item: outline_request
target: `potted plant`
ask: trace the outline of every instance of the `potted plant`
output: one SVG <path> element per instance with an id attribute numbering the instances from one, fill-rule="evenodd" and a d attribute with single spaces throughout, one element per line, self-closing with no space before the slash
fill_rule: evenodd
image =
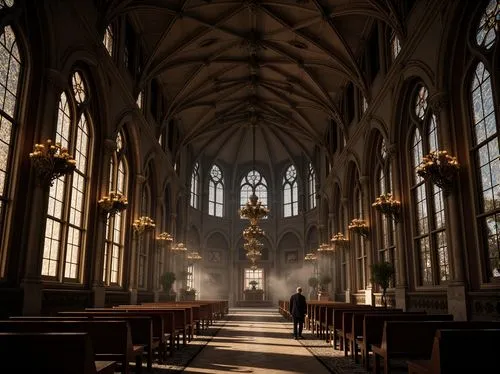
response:
<path id="1" fill-rule="evenodd" d="M 382 294 L 381 301 L 383 306 L 387 307 L 386 291 L 395 272 L 393 264 L 389 262 L 384 261 L 382 262 L 375 263 L 371 265 L 372 282 L 380 286 L 382 290 Z"/>
<path id="2" fill-rule="evenodd" d="M 182 300 L 195 300 L 196 293 L 196 289 L 192 288 L 188 288 L 186 289 L 182 288 L 180 291 L 181 296 Z"/>
<path id="3" fill-rule="evenodd" d="M 164 292 L 170 294 L 172 286 L 176 279 L 175 273 L 169 271 L 164 273 L 160 276 L 160 282 L 162 286 Z"/>
<path id="4" fill-rule="evenodd" d="M 251 285 L 251 290 L 256 290 L 256 286 L 258 285 L 258 282 L 254 280 L 253 280 L 249 282 L 250 287 Z"/>

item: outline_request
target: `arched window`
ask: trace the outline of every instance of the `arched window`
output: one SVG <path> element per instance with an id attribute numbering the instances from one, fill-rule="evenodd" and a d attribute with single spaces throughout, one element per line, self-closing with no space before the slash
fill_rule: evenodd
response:
<path id="1" fill-rule="evenodd" d="M 46 224 L 42 266 L 41 275 L 64 283 L 64 280 L 81 281 L 83 276 L 82 271 L 82 261 L 85 246 L 87 229 L 86 214 L 88 207 L 88 200 L 89 172 L 91 168 L 92 132 L 92 121 L 88 104 L 90 97 L 90 93 L 81 72 L 77 71 L 72 74 L 70 84 L 72 89 L 60 95 L 55 142 L 68 149 L 70 154 L 74 155 L 76 162 L 76 168 L 73 174 L 56 179 L 50 189 Z"/>
<path id="2" fill-rule="evenodd" d="M 395 249 L 396 239 L 396 226 L 394 220 L 386 215 L 378 214 L 377 217 L 377 225 L 379 232 L 378 252 L 377 261 L 384 261 L 392 263 L 394 265 L 394 269 L 397 269 L 396 262 L 396 253 Z M 375 191 L 377 196 L 384 194 L 393 193 L 393 186 L 391 168 L 391 163 L 389 155 L 387 151 L 386 142 L 381 136 L 377 148 L 375 168 L 375 174 L 377 182 Z"/>
<path id="3" fill-rule="evenodd" d="M 103 280 L 106 285 L 121 285 L 123 280 L 123 263 L 124 249 L 125 229 L 126 209 L 109 217 L 106 224 L 106 231 L 103 270 Z M 126 197 L 129 177 L 128 164 L 125 152 L 126 149 L 122 133 L 118 133 L 116 140 L 116 149 L 111 156 L 110 165 L 110 171 L 108 188 L 108 192 L 117 192 Z"/>
<path id="4" fill-rule="evenodd" d="M 287 169 L 283 178 L 283 186 L 282 184 L 283 192 L 283 199 L 284 217 L 290 217 L 298 215 L 298 191 L 297 174 L 296 169 L 294 165 L 290 165 Z"/>
<path id="5" fill-rule="evenodd" d="M 194 165 L 191 177 L 191 183 L 190 200 L 190 204 L 193 208 L 198 209 L 199 207 L 199 199 L 200 179 L 199 168 L 199 164 L 198 162 Z"/>
<path id="6" fill-rule="evenodd" d="M 471 127 L 472 139 L 470 150 L 475 177 L 476 189 L 475 187 L 477 205 L 476 216 L 480 243 L 479 248 L 486 248 L 480 256 L 483 261 L 483 281 L 490 282 L 493 278 L 500 279 L 500 162 L 499 141 L 500 133 L 497 118 L 495 96 L 495 87 L 492 81 L 492 75 L 483 62 L 477 62 L 472 77 L 470 92 L 472 119 Z M 489 3 L 480 20 L 476 34 L 477 52 L 481 53 L 484 60 L 491 59 L 491 53 L 485 53 L 485 50 L 495 49 L 500 17 L 500 6 L 497 2 L 492 0 Z"/>
<path id="7" fill-rule="evenodd" d="M 240 184 L 240 207 L 244 207 L 247 202 L 252 194 L 255 187 L 255 194 L 263 206 L 266 207 L 268 206 L 267 195 L 267 183 L 264 177 L 256 170 L 252 170 L 243 178 Z"/>
<path id="8" fill-rule="evenodd" d="M 0 65 L 0 136 L 0 278 L 4 276 L 5 262 L 7 247 L 7 240 L 6 233 L 10 215 L 11 215 L 11 204 L 13 191 L 11 178 L 12 176 L 12 162 L 16 137 L 15 135 L 19 127 L 18 117 L 19 97 L 19 92 L 20 84 L 23 80 L 22 73 L 23 65 L 15 34 L 12 28 L 7 25 L 1 30 L 0 41 L 0 57 L 2 62 Z M 4 8 L 12 5 L 13 1 L 5 1 L 0 3 L 0 8 Z"/>
<path id="9" fill-rule="evenodd" d="M 411 167 L 414 171 L 412 175 L 411 189 L 413 204 L 413 213 L 415 217 L 415 223 L 413 239 L 419 262 L 419 285 L 435 285 L 448 281 L 450 275 L 447 240 L 446 235 L 446 225 L 443 195 L 441 188 L 429 182 L 425 182 L 415 171 L 422 161 L 424 156 L 430 152 L 439 149 L 437 131 L 437 121 L 435 115 L 429 110 L 427 101 L 428 93 L 427 88 L 419 85 L 415 100 L 413 122 L 414 128 L 411 139 Z"/>
<path id="10" fill-rule="evenodd" d="M 400 41 L 396 34 L 397 33 L 392 33 L 390 40 L 390 44 L 391 56 L 393 61 L 396 59 L 399 54 L 401 50 L 401 46 Z"/>
<path id="11" fill-rule="evenodd" d="M 113 56 L 114 39 L 114 35 L 112 26 L 108 25 L 106 29 L 104 34 L 103 43 L 110 56 Z"/>
<path id="12" fill-rule="evenodd" d="M 312 163 L 309 164 L 308 179 L 308 195 L 309 209 L 314 209 L 316 206 L 317 201 L 316 196 L 316 176 L 314 168 L 312 164 Z"/>
<path id="13" fill-rule="evenodd" d="M 209 207 L 208 211 L 209 215 L 219 217 L 223 217 L 224 205 L 224 181 L 221 169 L 217 165 L 213 165 L 210 172 L 209 189 Z"/>

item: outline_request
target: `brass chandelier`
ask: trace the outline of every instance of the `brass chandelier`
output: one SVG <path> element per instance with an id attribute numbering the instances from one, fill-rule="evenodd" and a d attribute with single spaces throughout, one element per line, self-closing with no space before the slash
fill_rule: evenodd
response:
<path id="1" fill-rule="evenodd" d="M 260 202 L 256 193 L 256 184 L 255 179 L 252 182 L 252 193 L 244 207 L 238 210 L 241 217 L 249 220 L 250 225 L 243 230 L 243 236 L 246 242 L 244 244 L 244 248 L 246 252 L 246 257 L 251 261 L 251 270 L 256 270 L 257 268 L 256 262 L 262 258 L 262 251 L 264 244 L 259 240 L 263 237 L 265 233 L 259 226 L 259 221 L 269 214 L 269 209 Z M 255 170 L 255 120 L 251 123 L 252 129 L 252 170 Z"/>

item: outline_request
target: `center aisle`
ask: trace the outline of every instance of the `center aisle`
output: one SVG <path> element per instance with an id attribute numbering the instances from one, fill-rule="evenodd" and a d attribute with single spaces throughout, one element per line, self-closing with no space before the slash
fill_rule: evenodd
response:
<path id="1" fill-rule="evenodd" d="M 328 369 L 322 364 L 298 341 L 292 338 L 292 324 L 285 321 L 275 308 L 233 308 L 229 310 L 228 321 L 184 370 L 183 373 L 220 373 L 225 372 L 281 374 L 290 373 L 312 373 L 316 374 L 331 373 Z"/>

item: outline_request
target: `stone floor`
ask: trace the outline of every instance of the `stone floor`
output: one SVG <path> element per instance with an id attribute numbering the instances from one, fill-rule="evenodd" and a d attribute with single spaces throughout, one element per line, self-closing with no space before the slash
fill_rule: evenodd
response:
<path id="1" fill-rule="evenodd" d="M 217 321 L 185 347 L 176 352 L 165 364 L 154 364 L 152 372 L 156 374 L 185 373 L 222 373 L 226 372 L 283 374 L 288 373 L 306 373 L 321 374 L 325 373 L 346 374 L 368 374 L 360 365 L 354 363 L 352 359 L 344 356 L 343 352 L 334 350 L 330 345 L 304 330 L 304 340 L 294 340 L 291 333 L 292 325 L 277 313 L 277 308 L 236 308 L 230 309 L 229 314 L 225 320 Z M 401 373 L 406 371 L 397 371 Z"/>

